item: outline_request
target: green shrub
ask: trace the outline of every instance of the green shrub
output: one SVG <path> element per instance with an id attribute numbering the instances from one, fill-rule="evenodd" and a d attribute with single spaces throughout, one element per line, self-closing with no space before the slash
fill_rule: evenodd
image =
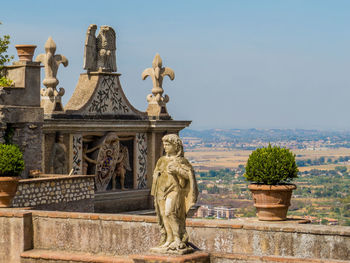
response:
<path id="1" fill-rule="evenodd" d="M 295 160 L 295 156 L 289 149 L 281 148 L 276 146 L 272 147 L 269 143 L 269 147 L 259 148 L 252 152 L 249 157 L 246 166 L 246 172 L 244 175 L 246 180 L 257 183 L 262 184 L 273 185 L 287 183 L 296 178 L 297 178 L 298 170 Z"/>
<path id="2" fill-rule="evenodd" d="M 24 169 L 24 164 L 23 155 L 19 148 L 15 145 L 5 144 L 0 144 L 0 176 L 18 176 Z"/>

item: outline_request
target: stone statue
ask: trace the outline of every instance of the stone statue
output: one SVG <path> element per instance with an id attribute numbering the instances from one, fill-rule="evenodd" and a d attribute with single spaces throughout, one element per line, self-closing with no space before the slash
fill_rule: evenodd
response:
<path id="1" fill-rule="evenodd" d="M 97 47 L 95 34 L 96 34 L 97 27 L 94 23 L 88 27 L 88 29 L 86 35 L 85 45 L 84 56 L 84 63 L 83 68 L 89 71 L 96 71 L 97 67 L 97 54 L 96 49 Z"/>
<path id="2" fill-rule="evenodd" d="M 84 63 L 83 68 L 89 71 L 117 72 L 116 59 L 116 36 L 115 32 L 113 28 L 109 26 L 101 26 L 99 33 L 97 37 L 95 37 L 97 26 L 93 24 L 89 26 L 87 31 L 85 44 L 84 57 Z"/>
<path id="3" fill-rule="evenodd" d="M 45 44 L 45 54 L 40 54 L 36 57 L 36 61 L 40 62 L 44 65 L 45 73 L 45 77 L 43 83 L 46 88 L 41 90 L 41 94 L 43 97 L 41 103 L 45 113 L 49 113 L 53 111 L 63 111 L 63 107 L 61 102 L 61 98 L 65 93 L 64 88 L 60 88 L 57 92 L 56 88 L 59 83 L 58 79 L 56 78 L 58 69 L 60 64 L 63 64 L 66 68 L 68 65 L 68 59 L 64 56 L 59 54 L 55 55 L 56 49 L 56 44 L 50 36 Z"/>
<path id="4" fill-rule="evenodd" d="M 55 143 L 54 143 L 51 154 L 50 163 L 50 173 L 55 174 L 68 174 L 67 169 L 67 150 L 65 145 L 63 141 L 64 137 L 61 133 L 56 133 Z"/>
<path id="5" fill-rule="evenodd" d="M 169 76 L 172 81 L 175 77 L 174 71 L 170 68 L 166 67 L 162 67 L 162 60 L 159 54 L 157 52 L 152 63 L 152 68 L 148 68 L 143 71 L 142 75 L 142 79 L 145 80 L 149 75 L 152 79 L 153 84 L 152 93 L 147 96 L 147 100 L 149 104 L 147 110 L 148 116 L 164 116 L 169 117 L 166 107 L 166 103 L 170 101 L 168 95 L 162 96 L 164 92 L 163 87 L 162 89 L 163 79 L 165 76 Z"/>
<path id="6" fill-rule="evenodd" d="M 193 167 L 184 156 L 182 141 L 176 134 L 164 135 L 162 139 L 166 155 L 160 158 L 157 163 L 153 175 L 153 181 L 151 193 L 154 197 L 154 202 L 161 234 L 161 241 L 159 246 L 151 249 L 151 252 L 177 254 L 184 254 L 193 252 L 193 248 L 189 245 L 188 241 L 189 237 L 186 231 L 185 224 L 187 214 L 192 205 L 196 203 L 198 195 L 198 190 Z"/>
<path id="7" fill-rule="evenodd" d="M 128 150 L 126 146 L 120 145 L 120 159 L 118 164 L 117 165 L 116 171 L 113 177 L 112 178 L 112 188 L 113 190 L 116 189 L 116 177 L 120 177 L 120 182 L 122 191 L 123 190 L 125 190 L 125 180 L 126 170 L 131 171 L 131 169 L 129 159 L 129 154 Z"/>

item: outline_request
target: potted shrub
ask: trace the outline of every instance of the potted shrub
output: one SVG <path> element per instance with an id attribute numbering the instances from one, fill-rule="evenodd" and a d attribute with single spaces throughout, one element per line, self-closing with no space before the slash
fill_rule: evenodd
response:
<path id="1" fill-rule="evenodd" d="M 273 148 L 269 143 L 269 147 L 259 148 L 252 152 L 249 157 L 246 166 L 246 171 L 245 175 L 246 180 L 253 182 L 248 187 L 252 193 L 259 220 L 271 221 L 286 220 L 287 213 L 290 203 L 292 192 L 297 187 L 289 182 L 297 177 L 298 169 L 295 160 L 295 155 L 288 149 L 275 146 Z"/>
<path id="2" fill-rule="evenodd" d="M 20 173 L 24 170 L 24 164 L 23 155 L 18 146 L 9 144 L 0 144 L 0 207 L 9 207 L 13 198 L 15 195 L 17 189 L 19 178 Z"/>

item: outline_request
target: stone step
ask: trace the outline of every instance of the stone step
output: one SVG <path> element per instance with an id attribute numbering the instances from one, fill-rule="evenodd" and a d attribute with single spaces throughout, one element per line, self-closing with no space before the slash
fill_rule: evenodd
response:
<path id="1" fill-rule="evenodd" d="M 139 254 L 124 256 L 97 255 L 89 253 L 61 251 L 57 251 L 40 249 L 34 249 L 26 251 L 21 254 L 21 263 L 78 263 L 76 262 L 87 263 L 133 263 L 210 263 L 210 258 L 209 254 L 204 252 L 198 251 L 194 253 L 185 255 L 166 255 L 144 254 Z"/>
<path id="2" fill-rule="evenodd" d="M 21 263 L 75 263 L 79 262 L 84 263 L 144 263 L 150 262 L 157 263 L 175 262 L 173 263 L 197 262 L 204 263 L 209 262 L 209 255 L 204 252 L 198 252 L 191 254 L 181 256 L 143 255 L 118 256 L 102 255 L 98 255 L 89 253 L 47 250 L 41 249 L 35 249 L 26 251 L 21 254 Z M 210 263 L 349 263 L 349 261 L 324 259 L 301 258 L 293 257 L 271 256 L 259 256 L 246 254 L 232 253 L 210 253 Z"/>
<path id="3" fill-rule="evenodd" d="M 294 257 L 272 256 L 259 256 L 246 254 L 232 253 L 210 253 L 211 263 L 349 263 L 350 261 L 339 260 L 325 259 L 303 258 Z"/>
<path id="4" fill-rule="evenodd" d="M 99 255 L 88 253 L 76 252 L 60 251 L 56 251 L 40 249 L 34 249 L 32 250 L 24 251 L 21 255 L 21 263 L 68 263 L 66 262 L 73 263 L 79 262 L 83 263 L 85 262 L 94 263 L 134 263 L 133 259 L 123 256 L 113 256 Z"/>

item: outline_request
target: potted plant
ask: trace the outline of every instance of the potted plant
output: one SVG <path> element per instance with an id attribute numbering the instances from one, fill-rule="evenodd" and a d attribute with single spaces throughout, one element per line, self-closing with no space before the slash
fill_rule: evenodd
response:
<path id="1" fill-rule="evenodd" d="M 295 155 L 288 149 L 275 146 L 273 148 L 269 143 L 269 147 L 259 148 L 252 152 L 249 157 L 246 166 L 246 171 L 245 175 L 246 180 L 253 182 L 248 187 L 252 193 L 258 217 L 259 220 L 270 221 L 286 220 L 287 212 L 290 205 L 290 201 L 293 190 L 296 189 L 296 185 L 288 183 L 292 180 L 297 177 L 298 172 L 298 168 L 295 161 Z"/>
<path id="2" fill-rule="evenodd" d="M 10 144 L 0 144 L 0 207 L 10 207 L 12 199 L 15 195 L 17 189 L 19 178 L 20 173 L 24 170 L 24 164 L 23 155 L 18 146 Z"/>

